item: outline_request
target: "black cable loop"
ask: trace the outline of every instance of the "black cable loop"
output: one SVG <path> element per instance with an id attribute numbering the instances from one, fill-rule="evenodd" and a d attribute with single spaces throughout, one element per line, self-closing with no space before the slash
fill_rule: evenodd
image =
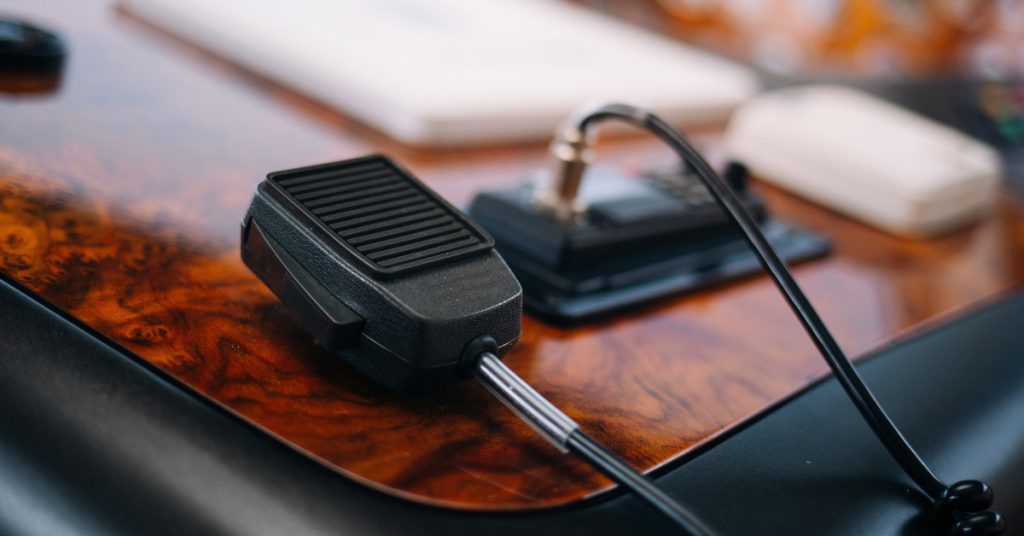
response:
<path id="1" fill-rule="evenodd" d="M 936 513 L 947 526 L 951 534 L 997 535 L 1005 533 L 1005 524 L 999 512 L 987 511 L 993 500 L 993 492 L 986 483 L 969 479 L 948 486 L 938 479 L 916 452 L 882 408 L 796 282 L 788 268 L 761 232 L 755 221 L 740 203 L 729 185 L 718 176 L 682 133 L 649 111 L 626 104 L 615 103 L 602 106 L 575 118 L 575 126 L 583 136 L 591 125 L 612 118 L 626 121 L 650 132 L 671 147 L 685 163 L 689 164 L 729 217 L 740 229 L 762 265 L 769 274 L 852 402 L 898 464 L 934 503 Z"/>

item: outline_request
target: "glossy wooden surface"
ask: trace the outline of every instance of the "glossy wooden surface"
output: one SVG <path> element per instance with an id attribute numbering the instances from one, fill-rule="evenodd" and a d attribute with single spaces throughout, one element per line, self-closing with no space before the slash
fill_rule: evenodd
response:
<path id="1" fill-rule="evenodd" d="M 521 509 L 563 504 L 607 490 L 611 484 L 584 465 L 550 447 L 471 381 L 437 395 L 405 398 L 382 391 L 318 349 L 239 261 L 238 225 L 254 187 L 268 171 L 380 152 L 390 153 L 453 202 L 466 203 L 474 191 L 516 183 L 528 170 L 545 165 L 544 144 L 433 153 L 401 148 L 340 115 L 177 42 L 98 0 L 15 0 L 7 10 L 56 27 L 68 38 L 73 49 L 60 90 L 47 96 L 0 92 L 0 271 L 196 391 L 348 477 L 415 500 L 467 509 Z M 508 364 L 594 435 L 644 471 L 663 466 L 821 376 L 827 370 L 767 279 L 752 279 L 655 304 L 631 314 L 583 328 L 561 329 L 527 318 L 522 341 L 506 358 Z M 833 236 L 837 252 L 830 258 L 798 267 L 797 276 L 847 351 L 856 355 L 917 324 L 1024 282 L 1024 214 L 1018 202 L 1005 198 L 996 214 L 970 229 L 933 241 L 915 242 L 890 237 L 779 192 L 763 188 L 776 213 Z M 636 165 L 670 162 L 671 156 L 654 142 L 638 138 L 606 143 L 600 152 L 607 161 Z M 714 151 L 713 135 L 702 139 Z"/>

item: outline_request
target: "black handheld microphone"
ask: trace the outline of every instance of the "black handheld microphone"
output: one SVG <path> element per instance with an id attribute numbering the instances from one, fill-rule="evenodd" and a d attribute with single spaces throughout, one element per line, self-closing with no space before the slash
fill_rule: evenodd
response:
<path id="1" fill-rule="evenodd" d="M 492 237 L 393 161 L 381 156 L 368 157 L 273 173 L 259 185 L 242 225 L 242 257 L 247 266 L 268 286 L 320 344 L 378 383 L 397 391 L 427 391 L 472 376 L 558 449 L 578 454 L 605 475 L 629 489 L 690 534 L 710 534 L 688 511 L 618 457 L 579 429 L 578 425 L 524 382 L 496 356 L 516 343 L 521 333 L 522 292 L 519 283 L 494 249 Z"/>
<path id="2" fill-rule="evenodd" d="M 396 391 L 429 391 L 471 375 L 481 349 L 501 354 L 520 337 L 522 292 L 519 283 L 493 248 L 495 242 L 488 234 L 402 168 L 383 156 L 368 157 L 273 173 L 259 185 L 242 227 L 242 257 L 247 266 L 274 292 L 324 347 L 337 354 L 370 378 Z M 487 344 L 474 340 L 489 336 Z"/>

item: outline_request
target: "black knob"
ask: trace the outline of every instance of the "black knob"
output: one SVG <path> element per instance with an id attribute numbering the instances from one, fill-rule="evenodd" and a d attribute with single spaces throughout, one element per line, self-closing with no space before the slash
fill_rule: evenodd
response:
<path id="1" fill-rule="evenodd" d="M 66 47 L 63 40 L 55 34 L 32 24 L 19 20 L 0 18 L 0 72 L 23 71 L 52 71 L 60 68 L 66 54 Z"/>
<path id="2" fill-rule="evenodd" d="M 743 164 L 735 161 L 731 161 L 724 171 L 723 177 L 726 183 L 738 193 L 746 190 L 749 174 L 747 167 Z"/>

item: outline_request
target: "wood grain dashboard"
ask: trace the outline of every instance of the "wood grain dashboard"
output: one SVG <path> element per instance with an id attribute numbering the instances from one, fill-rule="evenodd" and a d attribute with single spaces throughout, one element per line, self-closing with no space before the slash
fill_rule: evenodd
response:
<path id="1" fill-rule="evenodd" d="M 255 186 L 269 171 L 381 152 L 392 155 L 452 202 L 463 206 L 477 190 L 511 185 L 546 162 L 544 144 L 430 152 L 396 146 L 361 125 L 256 76 L 230 66 L 133 19 L 101 0 L 14 0 L 7 10 L 58 29 L 70 41 L 71 53 L 60 87 L 44 93 L 0 92 L 0 272 L 174 380 L 335 471 L 383 491 L 425 503 L 470 510 L 517 510 L 561 505 L 606 492 L 613 484 L 585 465 L 553 449 L 472 381 L 430 396 L 398 396 L 381 389 L 319 349 L 242 263 L 238 251 L 239 223 Z M 508 364 L 589 432 L 645 472 L 670 466 L 828 372 L 768 279 L 755 277 L 702 292 L 674 298 L 582 328 L 558 328 L 526 317 L 522 341 L 505 357 Z M 835 255 L 797 267 L 796 275 L 847 351 L 856 355 L 930 319 L 1024 282 L 1024 206 L 1007 195 L 993 215 L 971 228 L 928 242 L 893 238 L 766 186 L 758 186 L 775 213 L 833 237 Z M 638 137 L 606 142 L 601 158 L 638 165 L 666 163 L 672 157 L 651 140 Z M 699 137 L 706 148 L 715 149 L 714 131 Z"/>

